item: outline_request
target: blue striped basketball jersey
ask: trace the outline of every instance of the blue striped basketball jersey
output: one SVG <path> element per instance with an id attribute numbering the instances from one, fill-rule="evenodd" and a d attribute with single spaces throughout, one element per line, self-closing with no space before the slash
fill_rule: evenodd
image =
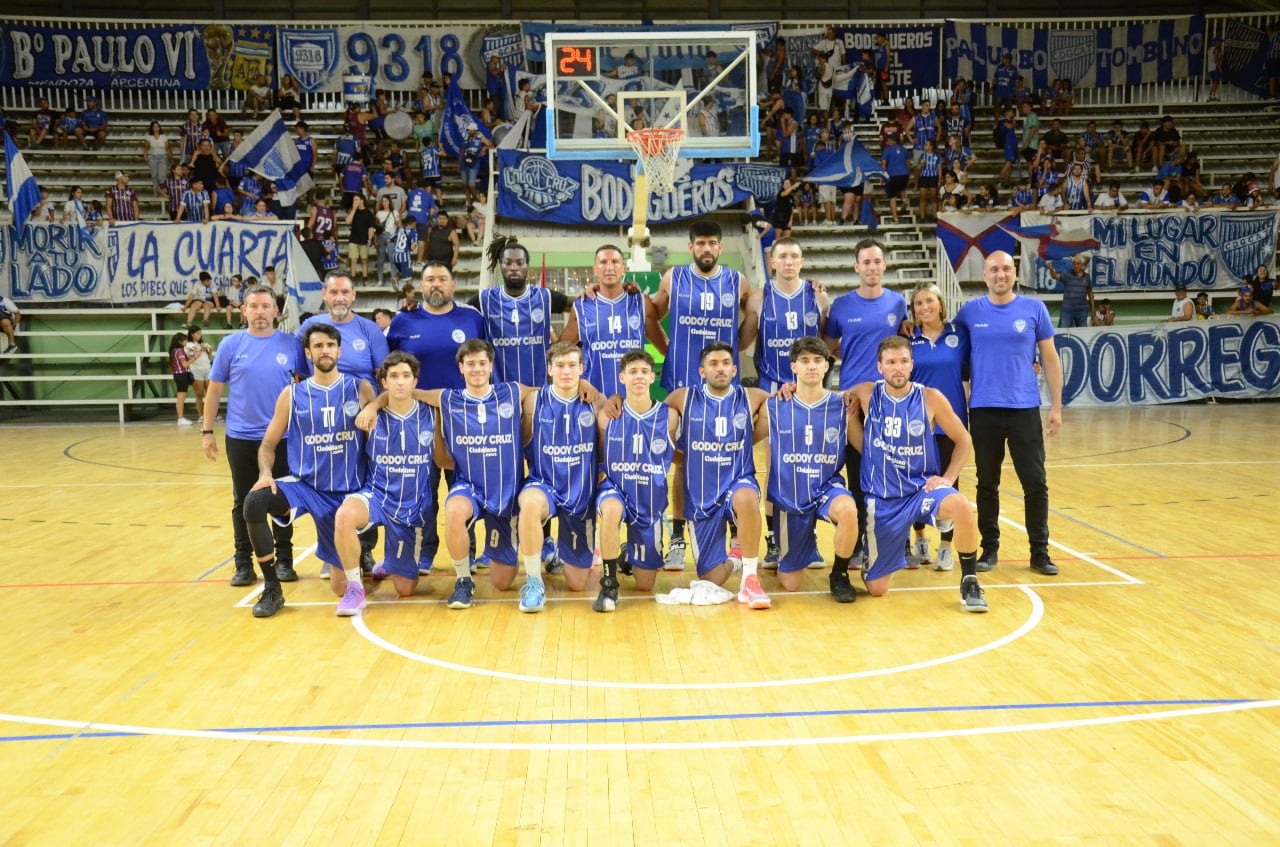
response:
<path id="1" fill-rule="evenodd" d="M 551 298 L 549 290 L 530 286 L 518 297 L 512 297 L 499 285 L 480 291 L 479 307 L 484 320 L 485 336 L 496 349 L 493 374 L 494 382 L 516 382 L 530 387 L 544 386 L 547 381 L 547 354 L 550 344 Z"/>
<path id="2" fill-rule="evenodd" d="M 930 428 L 923 387 L 912 382 L 906 397 L 896 399 L 888 395 L 883 380 L 875 382 L 865 416 L 864 429 L 864 444 L 861 460 L 861 488 L 866 495 L 887 499 L 907 497 L 922 489 L 927 478 L 938 473 L 938 459 L 936 441 Z"/>
<path id="3" fill-rule="evenodd" d="M 725 397 L 717 397 L 709 394 L 702 383 L 688 388 L 685 399 L 679 445 L 685 456 L 685 484 L 686 507 L 695 519 L 707 518 L 716 513 L 718 504 L 733 483 L 741 479 L 755 477 L 751 409 L 746 389 L 733 385 Z"/>
<path id="4" fill-rule="evenodd" d="M 494 384 L 484 397 L 476 397 L 465 390 L 445 389 L 441 395 L 441 418 L 446 448 L 455 464 L 457 482 L 467 484 L 475 489 L 485 510 L 498 516 L 512 513 L 516 494 L 521 484 L 521 402 L 519 386 L 510 382 Z"/>
<path id="5" fill-rule="evenodd" d="M 789 351 L 792 344 L 801 337 L 818 335 L 820 313 L 812 282 L 803 279 L 798 290 L 790 294 L 783 293 L 771 282 L 766 282 L 763 290 L 759 318 L 759 333 L 755 346 L 755 362 L 760 378 L 760 387 L 771 393 L 783 383 L 794 380 L 790 367 Z"/>
<path id="6" fill-rule="evenodd" d="M 738 360 L 738 324 L 742 276 L 736 271 L 719 265 L 711 277 L 702 276 L 693 264 L 672 268 L 670 280 L 670 343 L 661 378 L 661 386 L 669 392 L 682 387 L 690 387 L 700 384 L 699 368 L 701 351 L 711 341 L 721 341 L 732 345 L 735 364 Z"/>
<path id="7" fill-rule="evenodd" d="M 412 410 L 403 416 L 387 409 L 381 411 L 365 445 L 370 469 L 366 487 L 371 499 L 379 504 L 383 514 L 406 526 L 417 526 L 432 503 L 433 491 L 428 483 L 434 448 L 435 419 L 432 408 L 422 403 L 415 402 Z"/>
<path id="8" fill-rule="evenodd" d="M 1074 210 L 1088 210 L 1088 204 L 1086 196 L 1086 179 L 1082 177 L 1077 179 L 1073 176 L 1068 176 L 1064 183 L 1064 199 L 1068 208 Z"/>
<path id="9" fill-rule="evenodd" d="M 768 485 L 768 498 L 787 512 L 806 512 L 816 507 L 818 499 L 832 482 L 842 483 L 840 472 L 847 441 L 847 426 L 845 406 L 841 395 L 826 391 L 824 398 L 809 406 L 794 395 L 790 401 L 782 401 L 773 396 L 767 402 L 771 458 Z"/>
<path id="10" fill-rule="evenodd" d="M 619 376 L 618 360 L 627 352 L 644 346 L 645 340 L 644 300 L 642 295 L 625 293 L 612 300 L 599 295 L 592 299 L 580 296 L 573 305 L 578 324 L 585 365 L 583 378 L 599 391 L 609 396 L 626 393 Z"/>
<path id="11" fill-rule="evenodd" d="M 674 447 L 669 438 L 671 408 L 664 403 L 656 403 L 648 412 L 638 413 L 624 404 L 622 416 L 608 422 L 603 448 L 603 470 L 607 482 L 620 493 L 626 505 L 646 524 L 660 520 L 668 505 L 668 474 L 673 459 Z"/>
<path id="12" fill-rule="evenodd" d="M 569 400 L 561 399 L 548 384 L 539 389 L 534 401 L 531 439 L 525 448 L 529 469 L 529 478 L 543 483 L 556 493 L 558 505 L 574 516 L 589 513 L 594 502 L 597 474 L 596 445 L 596 417 L 593 405 L 583 401 L 576 394 Z"/>
<path id="13" fill-rule="evenodd" d="M 360 410 L 360 379 L 342 373 L 333 385 L 323 387 L 310 378 L 291 386 L 290 412 L 286 435 L 288 464 L 291 473 L 317 491 L 346 493 L 359 489 L 365 481 L 364 433 L 355 427 L 354 421 Z"/>
<path id="14" fill-rule="evenodd" d="M 919 176 L 926 178 L 939 178 L 942 159 L 937 153 L 923 153 L 920 158 L 919 165 L 920 165 Z"/>
<path id="15" fill-rule="evenodd" d="M 423 143 L 418 152 L 421 172 L 424 179 L 441 177 L 440 169 L 439 148 L 429 143 Z"/>

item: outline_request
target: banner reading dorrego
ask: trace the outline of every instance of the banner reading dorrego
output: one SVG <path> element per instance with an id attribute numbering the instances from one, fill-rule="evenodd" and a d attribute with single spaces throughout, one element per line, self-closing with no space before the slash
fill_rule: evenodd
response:
<path id="1" fill-rule="evenodd" d="M 1182 402 L 1208 397 L 1245 399 L 1280 397 L 1280 316 L 1211 319 L 1177 323 L 1160 323 L 1147 327 L 1116 327 L 1077 329 L 1058 332 L 1054 339 L 1063 363 L 1064 378 L 1063 401 L 1069 406 L 1148 405 Z"/>
<path id="2" fill-rule="evenodd" d="M 253 222 L 218 221 L 205 225 L 138 222 L 107 228 L 90 228 L 86 238 L 75 225 L 27 224 L 20 235 L 12 225 L 0 228 L 0 291 L 21 303 L 107 302 L 117 304 L 183 301 L 202 271 L 210 273 L 219 289 L 224 289 L 233 274 L 262 277 L 266 266 L 274 266 L 279 277 L 284 279 L 301 311 L 315 311 L 322 307 L 320 280 L 295 237 L 292 222 Z"/>

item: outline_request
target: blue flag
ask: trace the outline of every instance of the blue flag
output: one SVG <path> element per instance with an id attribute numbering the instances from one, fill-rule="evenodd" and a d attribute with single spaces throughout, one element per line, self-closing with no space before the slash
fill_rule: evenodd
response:
<path id="1" fill-rule="evenodd" d="M 274 110 L 233 152 L 229 158 L 228 162 L 242 162 L 246 169 L 253 171 L 272 181 L 275 185 L 277 202 L 284 206 L 294 205 L 299 195 L 309 191 L 315 186 L 306 164 L 302 160 L 278 110 Z"/>
<path id="2" fill-rule="evenodd" d="M 886 180 L 887 172 L 860 141 L 854 139 L 846 144 L 832 156 L 826 157 L 806 176 L 806 181 L 816 184 L 847 185 L 859 185 L 874 177 Z"/>
<path id="3" fill-rule="evenodd" d="M 12 136 L 6 133 L 4 139 L 7 191 L 16 232 L 21 233 L 33 211 L 41 203 L 41 193 L 36 179 L 24 160 Z"/>
<path id="4" fill-rule="evenodd" d="M 447 154 L 459 159 L 471 128 L 478 129 L 482 136 L 492 141 L 492 137 L 487 127 L 478 118 L 467 105 L 463 92 L 456 78 L 451 80 L 445 96 L 439 134 L 439 139 Z"/>

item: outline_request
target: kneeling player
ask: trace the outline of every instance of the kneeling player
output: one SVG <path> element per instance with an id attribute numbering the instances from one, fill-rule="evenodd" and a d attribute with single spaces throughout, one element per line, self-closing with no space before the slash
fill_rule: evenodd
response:
<path id="1" fill-rule="evenodd" d="M 906 566 L 905 546 L 913 522 L 922 521 L 935 525 L 952 520 L 962 573 L 961 596 L 965 610 L 984 613 L 988 608 L 976 575 L 977 526 L 973 510 L 967 499 L 952 487 L 972 448 L 971 438 L 942 392 L 910 382 L 913 363 L 909 341 L 897 336 L 884 339 L 878 347 L 878 368 L 884 379 L 855 385 L 851 390 L 863 420 L 855 413 L 850 416 L 851 442 L 862 452 L 861 483 L 867 498 L 869 565 L 864 577 L 869 593 L 878 596 L 888 593 L 893 574 Z M 949 466 L 939 474 L 936 440 L 932 431 L 936 422 L 956 445 Z"/>
<path id="2" fill-rule="evenodd" d="M 770 452 L 768 494 L 777 511 L 779 555 L 778 579 L 786 590 L 793 591 L 801 587 L 803 569 L 821 560 L 817 548 L 816 523 L 819 518 L 835 524 L 834 565 L 830 578 L 831 591 L 837 602 L 850 603 L 857 598 L 847 574 L 857 536 L 857 512 L 855 503 L 840 474 L 848 433 L 844 398 L 822 387 L 831 363 L 826 345 L 818 337 L 803 337 L 793 342 L 789 350 L 790 367 L 797 385 L 791 399 L 769 398 L 756 424 L 756 439 L 765 441 Z"/>
<path id="3" fill-rule="evenodd" d="M 360 533 L 378 524 L 385 528 L 384 562 L 373 569 L 375 579 L 390 578 L 399 597 L 411 596 L 418 581 L 418 551 L 421 529 L 427 517 L 433 492 L 427 481 L 436 444 L 435 411 L 412 397 L 421 366 L 413 355 L 398 350 L 385 358 L 379 375 L 389 400 L 367 438 L 366 451 L 370 471 L 366 485 L 359 491 L 346 497 L 336 515 L 334 541 L 345 572 L 359 568 L 361 554 Z"/>
<path id="4" fill-rule="evenodd" d="M 597 612 L 615 611 L 619 589 L 618 572 L 634 573 L 636 589 L 650 592 L 663 563 L 661 529 L 668 498 L 667 484 L 678 428 L 679 414 L 668 405 L 653 401 L 649 392 L 655 378 L 655 361 L 642 347 L 623 354 L 617 365 L 626 393 L 620 418 L 612 419 L 603 411 L 598 415 L 602 448 L 602 471 L 604 475 L 597 500 L 603 569 L 598 596 L 592 607 Z M 626 523 L 628 548 L 625 558 L 621 541 L 621 526 Z"/>

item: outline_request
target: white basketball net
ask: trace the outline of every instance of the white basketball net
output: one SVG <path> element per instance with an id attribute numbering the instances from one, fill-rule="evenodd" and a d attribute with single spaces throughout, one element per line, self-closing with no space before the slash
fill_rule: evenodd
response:
<path id="1" fill-rule="evenodd" d="M 685 130 L 674 128 L 651 128 L 628 131 L 626 138 L 636 152 L 647 180 L 648 190 L 655 194 L 668 194 L 673 190 L 675 179 L 675 168 L 679 150 L 685 136 Z"/>

